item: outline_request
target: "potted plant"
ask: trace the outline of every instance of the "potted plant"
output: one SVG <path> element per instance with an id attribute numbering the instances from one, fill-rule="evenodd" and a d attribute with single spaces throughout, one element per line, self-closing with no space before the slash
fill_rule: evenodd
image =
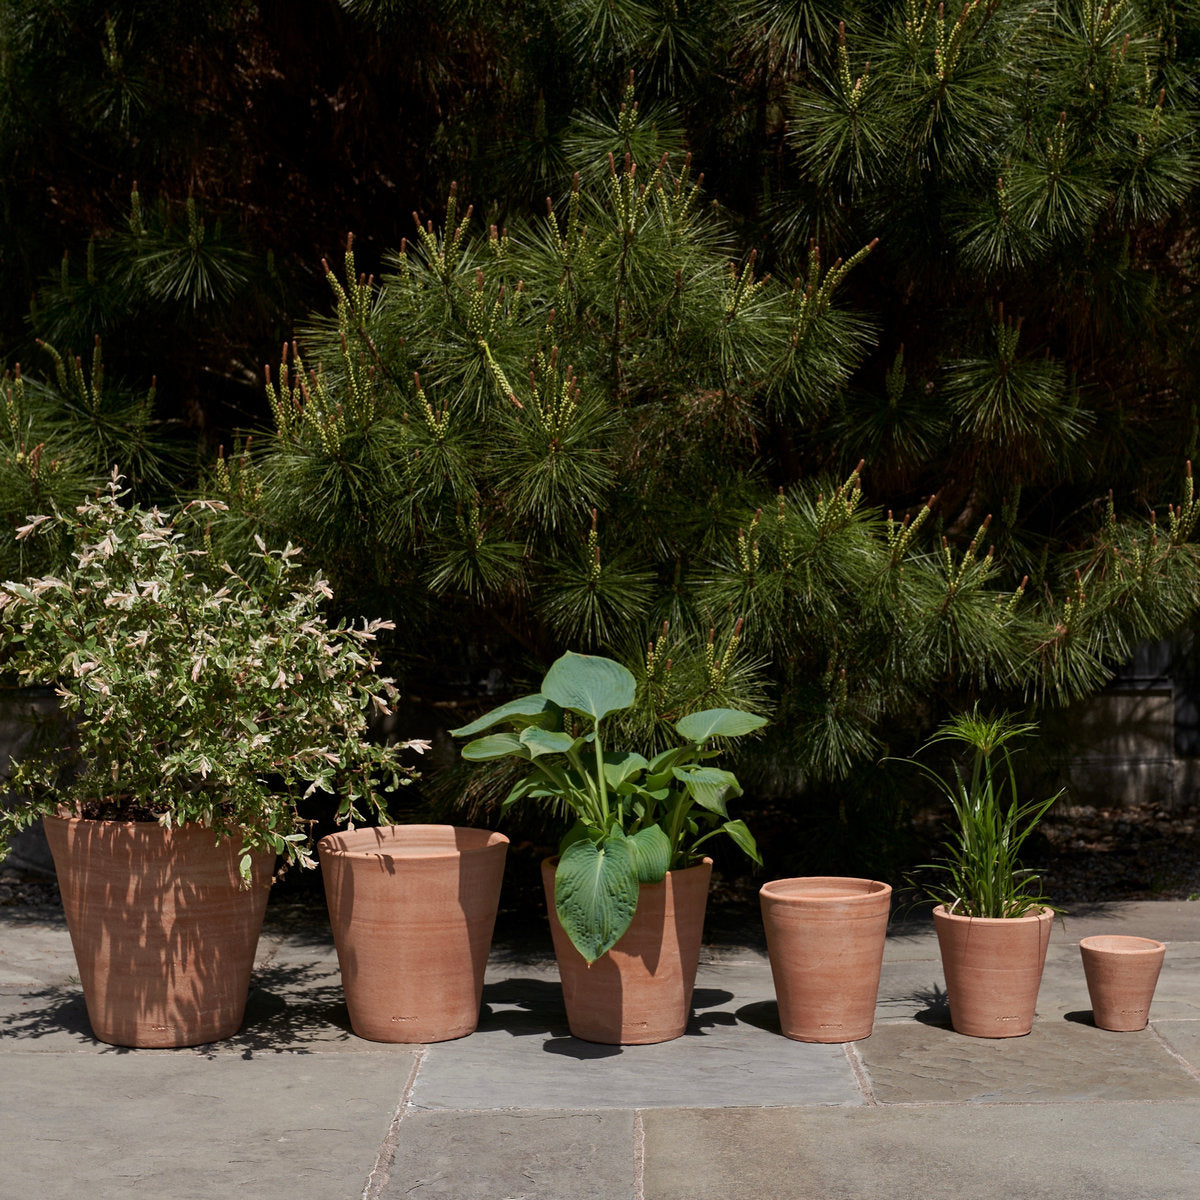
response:
<path id="1" fill-rule="evenodd" d="M 1009 744 L 1035 730 L 1035 725 L 1016 722 L 1010 714 L 982 717 L 977 709 L 948 720 L 927 744 L 965 745 L 972 755 L 967 777 L 955 763 L 953 779 L 947 779 L 922 764 L 917 764 L 945 792 L 953 811 L 954 829 L 942 859 L 930 866 L 939 880 L 925 889 L 935 902 L 934 915 L 953 1025 L 957 1032 L 980 1037 L 1013 1037 L 1030 1033 L 1055 910 L 1040 892 L 1040 879 L 1019 864 L 1022 846 L 1061 792 L 1040 800 L 1020 801 Z"/>
<path id="2" fill-rule="evenodd" d="M 452 733 L 458 737 L 477 737 L 463 748 L 463 757 L 476 763 L 513 756 L 528 765 L 501 808 L 529 799 L 549 804 L 575 819 L 561 841 L 558 857 L 542 864 L 551 924 L 571 1033 L 582 1039 L 611 1044 L 651 1043 L 680 1036 L 687 1027 L 712 864 L 701 851 L 710 838 L 724 833 L 757 862 L 761 859 L 745 822 L 728 817 L 727 802 L 743 793 L 734 775 L 711 764 L 719 752 L 711 743 L 748 734 L 766 724 L 764 717 L 734 709 L 709 709 L 682 716 L 672 727 L 682 742 L 651 756 L 606 747 L 608 720 L 633 707 L 638 689 L 632 673 L 612 659 L 567 652 L 548 669 L 538 693 L 510 701 Z"/>
<path id="3" fill-rule="evenodd" d="M 17 535 L 65 537 L 71 548 L 67 568 L 57 575 L 0 585 L 0 654 L 23 682 L 54 684 L 67 722 L 64 744 L 26 749 L 5 786 L 14 803 L 0 814 L 0 840 L 42 817 L 49 838 L 93 1031 L 103 1041 L 132 1047 L 202 1044 L 234 1033 L 242 1019 L 254 954 L 275 860 L 310 865 L 310 824 L 296 807 L 301 793 L 336 792 L 339 818 L 351 822 L 381 811 L 380 786 L 407 783 L 412 772 L 398 761 L 402 747 L 367 740 L 367 710 L 388 712 L 394 686 L 376 675 L 371 645 L 384 622 L 329 626 L 320 607 L 332 594 L 322 577 L 300 578 L 296 550 L 269 551 L 259 540 L 255 578 L 210 560 L 199 524 L 209 506 L 201 501 L 172 518 L 154 508 L 127 507 L 116 471 L 109 488 L 74 511 L 34 517 Z"/>

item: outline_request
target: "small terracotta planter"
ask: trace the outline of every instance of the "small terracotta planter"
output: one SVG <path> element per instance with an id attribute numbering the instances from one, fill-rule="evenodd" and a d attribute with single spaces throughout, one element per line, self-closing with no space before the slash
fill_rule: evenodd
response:
<path id="1" fill-rule="evenodd" d="M 634 921 L 615 946 L 590 966 L 574 947 L 558 919 L 554 901 L 554 875 L 557 858 L 543 861 L 542 873 L 554 946 L 571 1034 L 583 1040 L 605 1044 L 652 1044 L 681 1037 L 689 1021 L 713 860 L 706 858 L 700 865 L 668 873 L 662 883 L 641 885 Z"/>
<path id="2" fill-rule="evenodd" d="M 261 852 L 253 855 L 252 887 L 242 888 L 239 875 L 240 843 L 230 839 L 217 843 L 211 831 L 193 825 L 166 830 L 154 822 L 113 822 L 47 816 L 44 820 L 92 1028 L 97 1040 L 120 1046 L 154 1048 L 200 1045 L 232 1036 L 242 1024 L 256 949 L 272 877 L 274 854 Z"/>
<path id="3" fill-rule="evenodd" d="M 783 1034 L 791 1039 L 809 1042 L 834 1043 L 864 1039 L 872 1033 L 891 899 L 891 887 L 881 882 L 855 878 L 827 877 L 802 877 L 771 881 L 760 890 L 760 901 Z"/>
<path id="4" fill-rule="evenodd" d="M 971 1036 L 993 1038 L 1022 1036 L 1031 1032 L 1054 914 L 1049 908 L 1019 918 L 975 918 L 950 913 L 940 904 L 933 911 L 949 1001 L 952 1026 L 957 1032 Z"/>
<path id="5" fill-rule="evenodd" d="M 492 831 L 443 825 L 407 825 L 365 828 L 325 836 L 318 845 L 327 901 L 352 1029 L 360 1037 L 377 1042 L 422 1043 L 450 1040 L 472 1034 L 478 1022 L 484 977 L 497 912 L 508 838 Z"/>
<path id="6" fill-rule="evenodd" d="M 1083 939 L 1080 948 L 1095 1024 L 1102 1029 L 1121 1032 L 1136 1031 L 1146 1028 L 1151 1003 L 1165 955 L 1165 944 L 1151 939 L 1131 936 L 1101 935 Z"/>

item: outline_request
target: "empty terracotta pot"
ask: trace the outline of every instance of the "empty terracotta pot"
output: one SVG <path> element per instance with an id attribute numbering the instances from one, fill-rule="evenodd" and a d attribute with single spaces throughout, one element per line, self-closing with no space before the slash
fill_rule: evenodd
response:
<path id="1" fill-rule="evenodd" d="M 442 825 L 405 825 L 358 829 L 326 836 L 317 844 L 350 1022 L 357 1036 L 378 1042 L 421 1043 L 450 1040 L 471 1034 L 478 1023 L 484 977 L 497 912 L 508 839 L 493 831 Z"/>
<path id="2" fill-rule="evenodd" d="M 802 877 L 771 881 L 760 890 L 760 901 L 783 1034 L 791 1039 L 832 1044 L 865 1038 L 872 1032 L 891 900 L 891 887 L 881 882 L 855 878 L 827 877 Z"/>
<path id="3" fill-rule="evenodd" d="M 953 1027 L 957 1032 L 978 1037 L 997 1038 L 1021 1036 L 1031 1032 L 1054 914 L 1050 908 L 1017 918 L 975 918 L 949 913 L 943 905 L 933 909 Z"/>
<path id="4" fill-rule="evenodd" d="M 1146 1028 L 1151 1003 L 1165 955 L 1165 944 L 1151 939 L 1131 936 L 1101 935 L 1083 939 L 1080 948 L 1095 1024 L 1100 1028 L 1112 1031 L 1136 1031 Z"/>
<path id="5" fill-rule="evenodd" d="M 609 951 L 590 966 L 572 944 L 557 917 L 554 900 L 555 859 L 543 861 L 542 870 L 552 935 L 570 1031 L 577 1038 L 603 1044 L 649 1044 L 675 1039 L 686 1031 L 699 956 L 712 864 L 711 858 L 685 870 L 668 872 L 662 883 L 641 885 L 636 913 L 627 931 Z"/>
<path id="6" fill-rule="evenodd" d="M 123 822 L 45 817 L 44 825 L 55 866 L 92 1030 L 99 1041 L 126 1047 L 159 1048 L 199 1045 L 232 1036 L 242 1024 L 252 969 L 276 856 L 261 851 L 253 856 L 251 888 L 242 888 L 239 875 L 240 841 L 226 839 L 217 844 L 212 831 L 195 826 L 165 829 L 154 822 Z"/>

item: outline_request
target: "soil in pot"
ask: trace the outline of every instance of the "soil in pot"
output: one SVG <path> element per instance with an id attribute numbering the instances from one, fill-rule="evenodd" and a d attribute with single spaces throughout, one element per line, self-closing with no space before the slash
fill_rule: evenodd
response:
<path id="1" fill-rule="evenodd" d="M 243 888 L 239 875 L 240 843 L 227 838 L 218 843 L 211 831 L 195 826 L 165 829 L 154 822 L 125 822 L 45 817 L 44 825 L 55 863 L 59 886 L 92 1028 L 98 1041 L 141 1049 L 201 1045 L 232 1036 L 241 1026 L 275 858 L 270 852 L 253 855 L 252 886 Z"/>
<path id="2" fill-rule="evenodd" d="M 659 1043 L 682 1036 L 688 1026 L 712 868 L 711 858 L 691 868 L 668 872 L 662 883 L 641 885 L 634 920 L 616 945 L 590 966 L 570 941 L 554 910 L 554 875 L 557 858 L 541 864 L 552 935 L 571 1035 L 583 1040 L 612 1045 Z"/>
<path id="3" fill-rule="evenodd" d="M 318 845 L 327 899 L 352 1029 L 358 1036 L 378 1042 L 421 1043 L 455 1039 L 472 1033 L 478 1023 L 484 977 L 498 907 L 508 841 L 504 835 L 487 830 L 441 825 L 402 825 L 360 829 L 326 836 Z"/>

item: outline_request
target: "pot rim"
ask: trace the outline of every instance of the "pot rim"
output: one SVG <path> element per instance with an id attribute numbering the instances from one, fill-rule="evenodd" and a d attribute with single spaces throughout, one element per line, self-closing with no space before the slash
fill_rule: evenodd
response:
<path id="1" fill-rule="evenodd" d="M 668 870 L 664 879 L 668 877 L 681 875 L 713 865 L 713 859 L 705 855 L 700 862 L 688 867 L 675 870 Z M 542 867 L 552 866 L 556 868 L 560 857 L 557 853 L 546 857 L 541 860 Z M 639 887 L 648 887 L 659 886 L 658 884 L 640 884 Z"/>
<path id="2" fill-rule="evenodd" d="M 1048 906 L 1043 906 L 1018 917 L 1003 917 L 999 918 L 975 917 L 959 913 L 952 913 L 942 903 L 932 909 L 934 917 L 954 922 L 973 922 L 980 925 L 990 925 L 1007 926 L 1017 922 L 1029 922 L 1047 920 L 1053 921 L 1056 915 L 1055 910 Z"/>
<path id="3" fill-rule="evenodd" d="M 1081 951 L 1105 955 L 1119 955 L 1123 957 L 1156 956 L 1166 949 L 1165 943 L 1154 939 L 1130 935 L 1102 934 L 1081 939 L 1079 944 Z"/>
<path id="4" fill-rule="evenodd" d="M 856 905 L 869 905 L 891 896 L 892 886 L 884 882 L 863 877 L 837 876 L 798 876 L 767 881 L 760 889 L 760 897 L 776 901 L 799 903 L 832 903 Z M 818 890 L 822 884 L 845 885 L 844 890 Z M 817 884 L 816 890 L 804 891 L 805 884 L 810 888 Z M 857 888 L 851 885 L 866 885 Z"/>
<path id="5" fill-rule="evenodd" d="M 377 826 L 362 826 L 352 830 L 344 830 L 329 834 L 317 841 L 317 850 L 322 857 L 365 859 L 380 859 L 455 858 L 483 854 L 509 845 L 509 838 L 500 832 L 472 826 L 460 826 L 442 823 L 408 823 Z M 377 838 L 375 843 L 360 847 L 346 845 L 344 840 L 382 831 L 390 831 L 393 835 L 398 831 L 412 832 L 417 830 L 427 831 L 431 830 L 468 833 L 483 836 L 477 845 L 461 846 L 451 841 L 442 846 L 434 844 L 417 847 L 395 836 L 388 844 Z"/>

